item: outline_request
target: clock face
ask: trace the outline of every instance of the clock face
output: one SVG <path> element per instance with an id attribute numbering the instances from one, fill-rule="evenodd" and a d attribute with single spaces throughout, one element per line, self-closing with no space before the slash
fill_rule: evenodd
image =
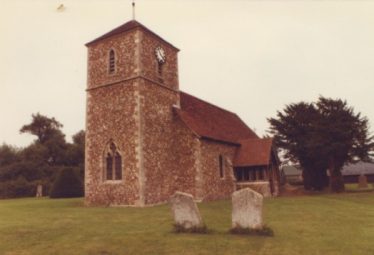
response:
<path id="1" fill-rule="evenodd" d="M 166 61 L 166 56 L 165 51 L 162 47 L 158 46 L 155 50 L 155 54 L 157 61 L 161 64 L 165 63 Z"/>

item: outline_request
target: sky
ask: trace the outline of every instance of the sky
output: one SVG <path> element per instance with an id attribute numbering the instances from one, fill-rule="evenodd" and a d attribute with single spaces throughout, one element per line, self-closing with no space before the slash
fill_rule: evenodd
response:
<path id="1" fill-rule="evenodd" d="M 347 100 L 348 104 L 368 118 L 372 127 L 374 119 L 374 32 L 374 1 L 305 1 L 206 0 L 170 0 L 166 1 L 152 0 L 136 0 L 135 19 L 181 50 L 179 54 L 179 82 L 181 90 L 238 114 L 246 124 L 260 135 L 264 135 L 269 127 L 267 118 L 273 117 L 288 104 L 303 101 L 316 101 L 319 95 Z M 31 115 L 38 112 L 49 117 L 54 117 L 64 125 L 63 130 L 69 142 L 72 135 L 85 128 L 85 104 L 87 73 L 87 50 L 84 44 L 132 19 L 131 0 L 1 0 L 0 23 L 0 142 L 22 147 L 31 143 L 35 137 L 28 134 L 20 134 L 19 130 L 23 125 L 31 122 Z"/>

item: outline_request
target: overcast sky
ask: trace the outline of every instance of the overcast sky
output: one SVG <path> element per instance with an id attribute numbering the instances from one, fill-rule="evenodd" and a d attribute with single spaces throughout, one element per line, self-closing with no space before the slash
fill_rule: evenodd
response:
<path id="1" fill-rule="evenodd" d="M 236 113 L 259 135 L 263 135 L 268 128 L 267 118 L 272 117 L 287 104 L 303 100 L 314 101 L 320 96 L 346 99 L 351 106 L 369 118 L 372 126 L 374 119 L 373 94 L 374 76 L 374 1 L 220 1 L 214 0 L 179 1 L 137 0 L 136 5 L 136 19 L 153 31 L 180 49 L 179 58 L 179 71 L 180 89 Z M 131 0 L 1 0 L 0 21 L 0 142 L 26 147 L 34 138 L 30 135 L 18 133 L 21 126 L 31 121 L 31 114 L 39 112 L 50 117 L 54 117 L 64 125 L 63 130 L 68 139 L 75 133 L 84 128 L 85 118 L 85 98 L 87 59 L 87 51 L 84 44 L 131 19 Z"/>

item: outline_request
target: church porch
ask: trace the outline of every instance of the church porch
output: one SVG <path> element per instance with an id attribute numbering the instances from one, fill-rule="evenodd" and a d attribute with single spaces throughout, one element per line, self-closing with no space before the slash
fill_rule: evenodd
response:
<path id="1" fill-rule="evenodd" d="M 276 171 L 273 169 L 272 165 L 261 165 L 263 166 L 258 166 L 236 167 L 234 169 L 234 173 L 236 180 L 236 191 L 248 187 L 260 193 L 265 197 L 278 196 L 278 184 Z"/>

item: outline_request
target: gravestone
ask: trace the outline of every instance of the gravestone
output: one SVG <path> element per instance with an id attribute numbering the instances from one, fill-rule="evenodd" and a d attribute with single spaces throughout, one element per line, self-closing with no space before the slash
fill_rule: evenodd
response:
<path id="1" fill-rule="evenodd" d="M 245 188 L 234 192 L 232 195 L 232 228 L 234 229 L 238 228 L 249 229 L 263 229 L 263 218 L 262 214 L 263 208 L 263 196 L 249 188 Z"/>
<path id="2" fill-rule="evenodd" d="M 368 188 L 367 177 L 365 175 L 361 174 L 358 178 L 358 188 Z"/>
<path id="3" fill-rule="evenodd" d="M 171 198 L 170 202 L 171 202 L 172 211 L 174 219 L 176 225 L 181 227 L 185 229 L 198 228 L 202 227 L 203 225 L 202 219 L 197 206 L 193 199 L 193 196 L 190 194 L 177 191 Z"/>
<path id="4" fill-rule="evenodd" d="M 36 197 L 42 197 L 42 194 L 43 186 L 39 184 L 40 185 L 37 185 L 36 193 Z"/>

